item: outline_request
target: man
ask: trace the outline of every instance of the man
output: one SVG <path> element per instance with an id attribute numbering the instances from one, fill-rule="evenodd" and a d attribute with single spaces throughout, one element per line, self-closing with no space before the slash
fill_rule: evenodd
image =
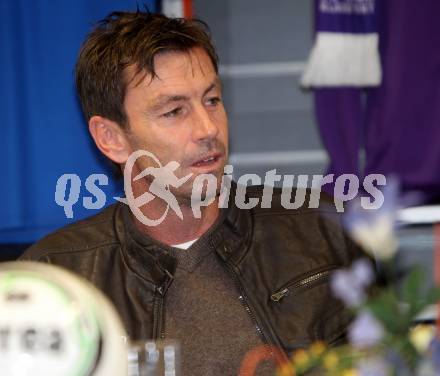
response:
<path id="1" fill-rule="evenodd" d="M 157 195 L 147 197 L 139 208 L 141 215 L 133 215 L 128 206 L 120 203 L 111 206 L 99 214 L 55 232 L 30 248 L 22 258 L 58 264 L 79 273 L 101 289 L 112 299 L 122 318 L 131 339 L 167 338 L 179 340 L 182 347 L 184 375 L 235 375 L 246 352 L 263 343 L 275 345 L 287 353 L 320 339 L 335 345 L 343 340 L 349 316 L 342 306 L 329 292 L 328 277 L 333 270 L 347 265 L 360 254 L 343 233 L 338 220 L 330 209 L 327 214 L 314 209 L 284 210 L 280 204 L 279 192 L 274 192 L 272 208 L 239 209 L 235 204 L 233 184 L 228 205 L 220 205 L 219 198 L 222 177 L 228 154 L 228 129 L 226 112 L 223 105 L 216 53 L 203 23 L 193 20 L 169 19 L 164 16 L 138 12 L 134 13 L 113 13 L 100 23 L 84 43 L 77 64 L 76 73 L 79 96 L 94 142 L 104 155 L 124 169 L 134 152 L 145 151 L 135 162 L 129 176 L 133 198 L 145 195 L 155 180 L 149 172 L 157 168 L 157 160 L 163 166 L 169 166 L 176 179 L 168 188 L 179 204 L 180 210 L 168 210 L 168 204 Z M 191 198 L 194 189 L 200 190 L 202 200 L 210 200 L 210 204 L 200 207 L 200 216 L 194 215 Z M 211 196 L 199 178 L 205 174 L 214 177 L 217 183 Z M 262 188 L 247 189 L 246 201 L 261 197 Z M 154 226 L 145 225 L 141 217 L 160 219 L 166 211 L 166 216 Z"/>

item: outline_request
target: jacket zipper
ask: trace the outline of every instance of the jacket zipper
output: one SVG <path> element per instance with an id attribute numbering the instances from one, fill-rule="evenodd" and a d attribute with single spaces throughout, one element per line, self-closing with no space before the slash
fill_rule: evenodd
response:
<path id="1" fill-rule="evenodd" d="M 239 284 L 238 278 L 229 266 L 227 269 L 233 277 L 234 281 L 240 293 L 239 299 L 254 324 L 256 329 L 258 333 L 265 343 L 269 343 L 266 337 L 263 332 L 259 326 L 255 316 L 249 306 L 245 295 L 240 283 Z M 163 293 L 160 293 L 160 300 L 158 312 L 162 313 L 159 321 L 161 326 L 160 329 L 160 339 L 165 339 L 165 306 L 164 302 L 165 298 Z"/>
<path id="2" fill-rule="evenodd" d="M 157 340 L 161 338 L 163 329 L 163 315 L 161 315 L 163 298 L 160 293 L 156 293 L 156 295 L 154 299 L 153 308 L 154 316 L 153 339 Z"/>
<path id="3" fill-rule="evenodd" d="M 166 308 L 164 302 L 165 298 L 163 297 L 162 296 L 161 303 L 161 313 L 162 315 L 161 320 L 161 324 L 160 339 L 164 340 L 165 338 L 165 316 L 166 318 L 165 311 Z"/>
<path id="4" fill-rule="evenodd" d="M 270 341 L 259 325 L 255 315 L 251 309 L 248 303 L 244 289 L 241 284 L 237 275 L 234 271 L 232 266 L 227 262 L 225 262 L 226 268 L 232 276 L 235 283 L 240 294 L 239 299 L 243 306 L 244 306 L 245 310 L 250 317 L 255 326 L 257 332 L 261 339 L 264 344 L 271 345 L 275 345 L 281 349 L 281 346 L 277 344 L 277 341 L 271 340 Z M 282 351 L 287 361 L 287 355 L 283 349 Z M 272 354 L 272 349 L 271 352 Z"/>
<path id="5" fill-rule="evenodd" d="M 232 277 L 239 293 L 239 299 L 243 306 L 245 310 L 250 317 L 255 326 L 257 332 L 262 339 L 264 343 L 270 343 L 261 329 L 256 318 L 249 305 L 245 294 L 238 277 L 234 271 L 232 266 L 227 262 L 223 261 L 225 262 L 221 262 L 222 266 L 224 264 L 226 269 Z M 210 246 L 214 253 L 217 254 L 215 247 L 211 243 Z"/>
<path id="6" fill-rule="evenodd" d="M 255 326 L 257 332 L 262 339 L 264 343 L 269 343 L 266 337 L 258 324 L 258 323 L 255 316 L 251 310 L 248 303 L 245 295 L 243 291 L 241 290 L 240 289 L 240 285 L 239 287 L 238 282 L 236 282 L 237 286 L 241 292 L 241 294 L 239 297 L 240 302 L 241 302 L 244 307 L 246 312 L 247 312 Z"/>
<path id="7" fill-rule="evenodd" d="M 157 321 L 160 326 L 159 337 L 159 339 L 165 339 L 166 332 L 165 331 L 165 308 L 166 310 L 165 303 L 165 294 L 172 282 L 173 278 L 173 277 L 166 269 L 165 271 L 168 275 L 169 279 L 164 285 L 163 287 L 159 287 L 158 291 L 160 296 L 159 301 L 159 306 L 157 314 L 159 316 Z"/>
<path id="8" fill-rule="evenodd" d="M 230 275 L 231 275 L 239 293 L 239 299 L 243 306 L 245 310 L 251 319 L 254 324 L 255 328 L 263 343 L 271 345 L 277 345 L 277 340 L 270 340 L 268 336 L 261 328 L 254 313 L 253 313 L 248 302 L 244 288 L 241 283 L 237 274 L 234 270 L 234 268 L 227 260 L 222 260 L 221 264 L 222 264 Z M 218 254 L 214 246 L 211 243 L 210 246 L 216 254 Z"/>
<path id="9" fill-rule="evenodd" d="M 290 294 L 294 290 L 300 288 L 305 287 L 315 282 L 327 279 L 334 269 L 331 269 L 322 271 L 314 274 L 299 281 L 296 281 L 288 284 L 275 293 L 271 295 L 271 301 L 278 302 L 286 296 Z"/>
<path id="10" fill-rule="evenodd" d="M 255 326 L 258 333 L 265 343 L 269 343 L 265 335 L 259 326 L 255 316 L 250 308 L 243 290 L 237 276 L 230 266 L 228 265 L 227 269 L 232 276 L 240 294 L 239 299 L 245 309 L 245 310 L 250 317 Z M 160 320 L 158 320 L 158 324 L 160 321 L 160 339 L 165 339 L 165 305 L 164 303 L 165 297 L 163 292 L 160 292 L 160 301 L 159 305 L 158 312 L 160 312 Z M 160 290 L 165 291 L 165 288 Z"/>
<path id="11" fill-rule="evenodd" d="M 240 294 L 239 299 L 248 315 L 249 315 L 255 327 L 257 332 L 262 339 L 264 343 L 268 344 L 271 343 L 268 339 L 265 334 L 260 327 L 256 318 L 248 303 L 246 295 L 242 286 L 236 274 L 233 270 L 229 263 L 225 263 L 227 271 L 231 274 L 235 284 Z"/>

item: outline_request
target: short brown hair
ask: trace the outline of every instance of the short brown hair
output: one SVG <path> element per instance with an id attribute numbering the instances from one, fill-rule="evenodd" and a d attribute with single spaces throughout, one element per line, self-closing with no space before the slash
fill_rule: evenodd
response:
<path id="1" fill-rule="evenodd" d="M 76 84 L 83 112 L 87 120 L 96 115 L 100 115 L 118 123 L 124 129 L 127 125 L 127 117 L 123 105 L 128 82 L 124 76 L 124 70 L 129 66 L 135 66 L 136 74 L 141 72 L 155 77 L 154 58 L 158 53 L 169 51 L 187 51 L 195 47 L 201 47 L 206 51 L 210 58 L 217 73 L 218 71 L 218 57 L 210 37 L 209 27 L 203 21 L 195 19 L 169 18 L 163 15 L 139 11 L 135 12 L 113 12 L 99 22 L 95 28 L 88 36 L 82 46 L 76 66 Z"/>

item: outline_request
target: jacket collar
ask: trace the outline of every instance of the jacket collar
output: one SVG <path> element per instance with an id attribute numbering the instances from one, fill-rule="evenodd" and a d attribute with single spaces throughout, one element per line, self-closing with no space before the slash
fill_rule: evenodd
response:
<path id="1" fill-rule="evenodd" d="M 155 285 L 163 286 L 168 284 L 176 269 L 177 261 L 173 254 L 175 249 L 157 241 L 149 236 L 140 232 L 136 227 L 131 217 L 129 207 L 124 204 L 117 204 L 114 220 L 115 230 L 121 246 L 122 255 L 128 267 L 140 277 Z M 236 187 L 233 183 L 231 190 L 227 208 L 221 210 L 219 218 L 209 231 L 202 236 L 201 240 L 205 241 L 213 247 L 223 261 L 237 265 L 246 252 L 251 234 L 251 215 L 249 210 L 241 210 L 235 206 L 235 193 Z"/>

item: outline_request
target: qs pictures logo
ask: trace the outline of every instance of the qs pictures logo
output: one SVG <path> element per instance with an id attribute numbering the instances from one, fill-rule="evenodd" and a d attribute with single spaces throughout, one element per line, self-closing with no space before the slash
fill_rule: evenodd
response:
<path id="1" fill-rule="evenodd" d="M 131 154 L 124 167 L 124 185 L 125 197 L 113 197 L 113 199 L 128 205 L 136 218 L 146 226 L 156 226 L 162 223 L 171 210 L 179 219 L 184 220 L 181 204 L 173 193 L 173 189 L 177 189 L 193 178 L 190 202 L 192 214 L 195 218 L 200 218 L 202 208 L 212 204 L 218 196 L 218 190 L 220 186 L 219 208 L 226 208 L 230 202 L 233 166 L 225 165 L 221 182 L 218 184 L 217 177 L 212 174 L 201 174 L 194 177 L 192 173 L 179 177 L 175 174 L 181 165 L 176 161 L 171 161 L 164 165 L 153 153 L 139 149 Z M 251 209 L 259 205 L 263 208 L 270 208 L 272 204 L 275 183 L 282 185 L 280 194 L 281 204 L 284 208 L 293 210 L 304 206 L 309 183 L 311 188 L 307 204 L 309 208 L 319 208 L 322 185 L 333 184 L 335 209 L 339 212 L 344 212 L 344 203 L 359 197 L 361 190 L 360 204 L 365 209 L 378 209 L 384 204 L 384 197 L 378 186 L 386 186 L 386 176 L 379 174 L 368 174 L 362 183 L 355 174 L 342 174 L 335 179 L 334 175 L 278 175 L 275 168 L 265 173 L 264 179 L 255 174 L 245 174 L 238 177 L 234 201 L 236 206 L 241 209 Z M 77 174 L 64 174 L 58 179 L 55 194 L 55 202 L 64 208 L 65 216 L 73 219 L 73 206 L 79 201 L 81 181 Z M 108 176 L 101 174 L 92 174 L 85 180 L 85 188 L 92 196 L 83 197 L 82 202 L 86 209 L 101 209 L 106 204 L 106 196 L 100 186 L 108 185 Z M 141 207 L 154 200 L 161 200 L 162 213 L 155 219 L 149 218 Z M 261 198 L 247 196 L 248 185 L 263 185 Z M 139 158 L 147 158 L 151 163 L 134 177 L 133 171 Z M 145 190 L 135 197 L 133 184 L 145 179 L 146 184 L 137 184 Z M 188 205 L 187 199 L 184 205 Z M 297 185 L 298 189 L 293 189 Z"/>

